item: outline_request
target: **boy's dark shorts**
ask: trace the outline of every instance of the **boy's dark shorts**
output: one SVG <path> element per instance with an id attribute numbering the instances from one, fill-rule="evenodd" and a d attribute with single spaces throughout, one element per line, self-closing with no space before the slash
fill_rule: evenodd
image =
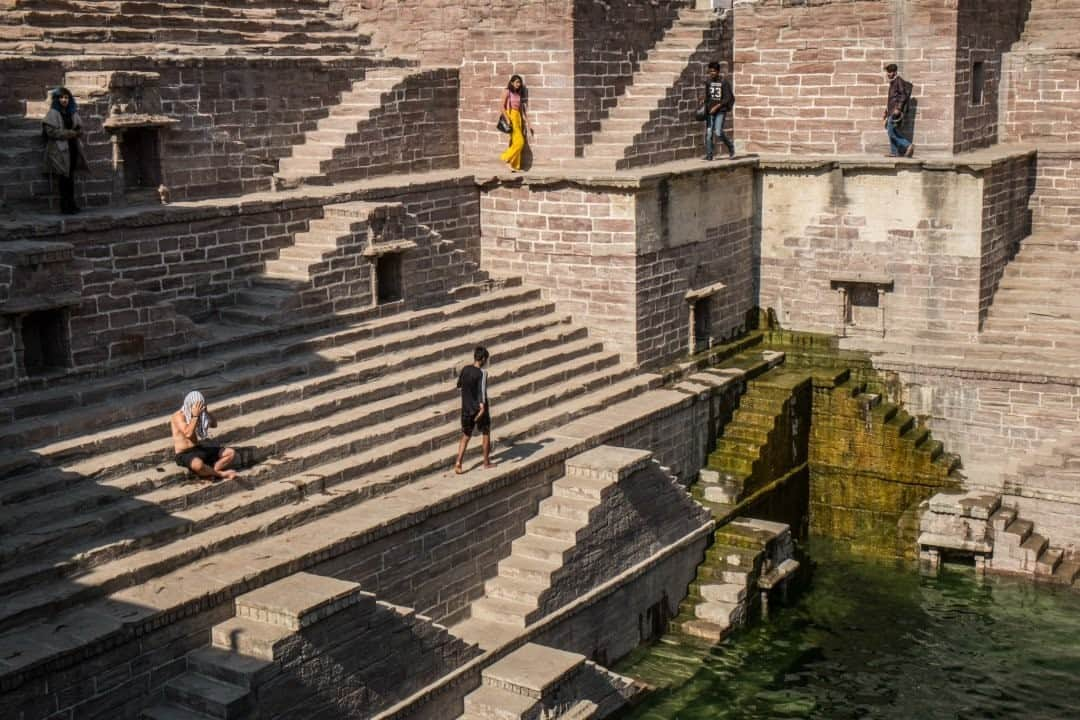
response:
<path id="1" fill-rule="evenodd" d="M 475 412 L 462 412 L 461 419 L 462 430 L 464 434 L 471 437 L 476 433 L 483 434 L 490 434 L 491 425 L 490 416 L 490 411 L 486 408 L 484 413 L 477 421 Z"/>
<path id="2" fill-rule="evenodd" d="M 222 447 L 214 445 L 196 445 L 195 447 L 180 453 L 175 456 L 175 460 L 176 464 L 190 470 L 192 461 L 197 457 L 205 464 L 211 467 L 215 465 L 220 458 Z"/>

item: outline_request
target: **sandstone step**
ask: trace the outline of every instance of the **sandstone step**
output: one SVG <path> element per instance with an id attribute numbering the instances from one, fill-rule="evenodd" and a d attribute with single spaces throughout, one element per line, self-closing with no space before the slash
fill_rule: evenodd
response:
<path id="1" fill-rule="evenodd" d="M 539 606 L 540 598 L 548 587 L 547 581 L 535 581 L 530 577 L 505 575 L 501 574 L 485 582 L 485 597 L 502 599 L 531 606 L 534 610 Z"/>
<path id="2" fill-rule="evenodd" d="M 276 651 L 282 644 L 295 637 L 295 632 L 289 629 L 243 618 L 235 617 L 213 626 L 211 637 L 212 647 L 264 662 L 273 662 L 276 658 Z"/>
<path id="3" fill-rule="evenodd" d="M 534 604 L 518 602 L 504 599 L 485 596 L 472 603 L 470 607 L 471 616 L 483 620 L 512 625 L 519 628 L 525 628 L 527 616 L 536 609 Z"/>
<path id="4" fill-rule="evenodd" d="M 722 624 L 710 622 L 698 619 L 691 619 L 680 624 L 680 629 L 689 636 L 700 638 L 714 642 L 718 642 L 727 636 L 731 631 L 731 626 L 727 624 Z"/>
<path id="5" fill-rule="evenodd" d="M 528 533 L 542 537 L 575 542 L 582 525 L 578 521 L 557 517 L 540 515 L 528 521 Z"/>
<path id="6" fill-rule="evenodd" d="M 501 646 L 513 639 L 519 634 L 519 629 L 513 625 L 482 620 L 475 618 L 468 618 L 454 625 L 450 629 L 451 634 L 471 644 L 477 645 L 484 650 L 490 650 Z"/>
<path id="7" fill-rule="evenodd" d="M 1038 576 L 1052 576 L 1057 569 L 1063 559 L 1064 553 L 1060 548 L 1053 548 L 1049 547 L 1037 558 L 1034 570 L 1034 574 Z"/>
<path id="8" fill-rule="evenodd" d="M 220 553 L 310 522 L 328 513 L 346 508 L 381 493 L 390 492 L 424 475 L 446 466 L 449 445 L 458 432 L 453 429 L 440 435 L 438 431 L 424 434 L 440 442 L 414 437 L 394 441 L 374 450 L 320 467 L 319 476 L 312 479 L 300 478 L 292 489 L 296 497 L 306 499 L 302 504 L 277 505 L 267 509 L 253 505 L 260 512 L 231 518 L 228 525 L 218 525 L 193 535 L 185 533 L 161 548 L 138 551 L 84 572 L 77 587 L 64 583 L 45 585 L 9 595 L 0 612 L 0 628 L 7 628 L 58 610 L 172 571 L 205 555 L 208 551 Z M 626 399 L 657 385 L 661 379 L 656 376 L 623 379 L 579 396 L 570 411 L 563 402 L 504 426 L 502 438 L 528 437 Z M 308 481 L 325 487 L 338 484 L 333 494 L 304 495 L 304 488 Z M 226 499 L 237 507 L 247 507 L 252 498 L 233 495 Z M 223 507 L 219 515 L 229 516 L 228 507 Z M 215 513 L 213 505 L 201 512 Z M 262 493 L 276 492 L 264 487 Z"/>
<path id="9" fill-rule="evenodd" d="M 249 40 L 236 43 L 210 44 L 167 42 L 163 40 L 140 42 L 113 39 L 84 42 L 67 41 L 58 38 L 40 39 L 46 34 L 39 30 L 39 38 L 28 37 L 35 31 L 20 28 L 13 37 L 0 26 L 0 52 L 47 57 L 68 56 L 181 56 L 254 58 L 273 57 L 343 56 L 356 57 L 365 55 L 365 51 L 357 42 L 343 43 L 317 42 L 256 42 Z"/>
<path id="10" fill-rule="evenodd" d="M 540 503 L 540 516 L 564 519 L 580 523 L 582 526 L 588 522 L 591 512 L 596 508 L 597 504 L 594 500 L 590 500 L 560 496 L 551 496 Z"/>
<path id="11" fill-rule="evenodd" d="M 694 613 L 697 618 L 724 627 L 732 625 L 737 621 L 741 608 L 739 603 L 706 601 L 697 604 L 694 608 Z"/>
<path id="12" fill-rule="evenodd" d="M 555 481 L 552 485 L 552 496 L 576 499 L 582 499 L 598 503 L 614 485 L 610 481 L 580 476 L 571 476 L 572 468 L 566 476 Z"/>
<path id="13" fill-rule="evenodd" d="M 537 700 L 552 701 L 561 684 L 575 677 L 584 668 L 586 660 L 583 655 L 533 643 L 528 643 L 482 670 L 482 687 L 493 687 Z"/>
<path id="14" fill-rule="evenodd" d="M 140 717 L 146 720 L 209 720 L 211 716 L 196 712 L 178 705 L 161 703 L 142 710 Z"/>
<path id="15" fill-rule="evenodd" d="M 539 717 L 540 702 L 536 699 L 498 688 L 487 686 L 482 686 L 465 696 L 464 707 L 467 715 L 472 715 L 485 720 L 521 720 L 526 717 L 530 719 Z"/>
<path id="16" fill-rule="evenodd" d="M 230 720 L 248 712 L 254 701 L 246 688 L 242 688 L 194 673 L 188 672 L 173 679 L 165 685 L 164 692 L 166 699 L 178 705 L 221 720 Z"/>
<path id="17" fill-rule="evenodd" d="M 550 563 L 561 565 L 568 550 L 572 548 L 574 543 L 564 538 L 556 538 L 530 533 L 528 523 L 526 529 L 526 534 L 512 542 L 512 558 L 536 560 L 543 564 Z"/>
<path id="18" fill-rule="evenodd" d="M 704 584 L 700 585 L 699 590 L 701 597 L 707 601 L 717 603 L 735 604 L 743 602 L 746 598 L 746 593 L 747 589 L 744 583 L 729 583 L 727 584 Z"/>
<path id="19" fill-rule="evenodd" d="M 186 494 L 185 486 L 173 486 L 116 502 L 104 510 L 99 508 L 90 516 L 74 515 L 52 526 L 36 527 L 32 533 L 5 537 L 0 543 L 0 567 L 32 548 L 37 552 L 56 547 L 56 543 L 96 534 L 103 528 L 113 529 L 161 515 L 165 508 L 172 508 L 173 525 L 155 526 L 156 531 L 171 534 L 189 525 L 193 531 L 225 521 L 232 515 L 221 516 L 219 509 L 230 495 L 238 493 L 242 499 L 270 503 L 288 502 L 298 488 L 304 494 L 311 483 L 321 490 L 322 476 L 309 470 L 350 452 L 361 453 L 401 434 L 424 431 L 433 424 L 441 437 L 450 434 L 444 429 L 446 420 L 456 419 L 457 404 L 446 398 L 457 393 L 447 381 L 442 406 L 436 414 L 430 408 L 433 393 L 427 387 L 398 397 L 396 407 L 407 412 L 416 406 L 423 409 L 404 415 L 375 416 L 355 414 L 349 411 L 322 418 L 312 434 L 300 433 L 292 426 L 263 438 L 268 455 L 287 455 L 289 461 L 256 468 L 247 474 L 246 482 L 219 483 L 209 487 L 219 492 L 234 491 L 215 502 L 185 508 L 186 502 L 169 502 L 178 492 Z M 587 387 L 596 378 L 606 380 L 608 373 L 605 369 L 595 370 L 597 360 L 587 358 L 584 365 L 579 361 L 566 362 L 527 385 L 518 382 L 510 383 L 492 395 L 494 407 L 505 396 L 524 396 L 502 410 L 505 417 L 517 417 L 514 408 L 524 404 L 523 415 L 536 401 L 527 395 L 576 376 Z M 287 487 L 271 486 L 269 481 L 293 474 L 292 484 Z M 602 368 L 617 363 L 617 354 L 606 355 Z M 376 420 L 382 422 L 373 432 L 364 428 Z M 47 500 L 37 504 L 44 513 L 49 505 Z M 351 432 L 347 419 L 360 429 Z M 301 442 L 314 442 L 306 446 L 297 446 Z M 85 498 L 78 498 L 79 504 L 85 504 Z M 336 428 L 332 436 L 328 428 Z M 255 490 L 247 489 L 254 482 Z"/>
<path id="20" fill-rule="evenodd" d="M 558 556 L 554 558 L 538 558 L 519 553 L 516 546 L 511 555 L 501 560 L 498 566 L 499 575 L 508 578 L 516 578 L 533 585 L 546 587 L 550 582 L 552 574 L 562 566 L 562 557 Z"/>
<path id="21" fill-rule="evenodd" d="M 280 672 L 279 666 L 265 660 L 243 655 L 233 651 L 211 646 L 207 646 L 193 651 L 186 656 L 188 668 L 197 674 L 239 687 L 250 689 L 262 684 L 270 677 Z"/>
<path id="22" fill-rule="evenodd" d="M 326 370 L 331 366 L 384 354 L 393 354 L 438 340 L 459 336 L 474 321 L 517 320 L 548 313 L 554 306 L 540 300 L 538 291 L 511 287 L 430 310 L 396 314 L 345 328 L 296 334 L 222 350 L 211 357 L 189 359 L 161 367 L 95 382 L 87 381 L 2 399 L 6 417 L 22 421 L 0 430 L 0 442 L 6 447 L 30 447 L 34 452 L 51 457 L 71 456 L 71 448 L 86 446 L 82 438 L 92 418 L 95 428 L 125 423 L 149 414 L 169 413 L 176 407 L 176 399 L 161 393 L 160 387 L 197 384 L 219 395 L 277 382 L 287 377 L 289 367 L 299 368 L 293 375 Z M 244 378 L 265 368 L 270 374 L 256 377 L 254 385 Z M 109 403 L 104 417 L 95 411 L 121 396 L 125 401 Z M 90 408 L 94 416 L 87 415 L 83 408 Z M 160 416 L 151 422 L 160 424 Z"/>
<path id="23" fill-rule="evenodd" d="M 1028 538 L 1032 534 L 1033 524 L 1029 521 L 1021 519 L 1017 519 L 1008 525 L 1003 532 L 997 533 L 995 537 L 995 548 L 1000 544 L 1013 547 L 1020 547 Z"/>

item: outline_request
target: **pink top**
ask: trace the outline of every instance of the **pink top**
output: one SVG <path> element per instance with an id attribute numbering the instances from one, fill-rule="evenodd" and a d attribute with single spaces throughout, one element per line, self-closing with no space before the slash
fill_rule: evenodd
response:
<path id="1" fill-rule="evenodd" d="M 521 107 L 521 97 L 520 93 L 515 93 L 508 90 L 507 93 L 508 98 L 506 103 L 509 109 L 518 110 L 520 111 Z"/>

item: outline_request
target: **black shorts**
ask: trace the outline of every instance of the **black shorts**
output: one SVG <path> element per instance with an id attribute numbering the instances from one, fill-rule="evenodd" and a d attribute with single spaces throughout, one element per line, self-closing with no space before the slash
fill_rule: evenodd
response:
<path id="1" fill-rule="evenodd" d="M 204 464 L 213 467 L 220 459 L 222 447 L 214 445 L 196 445 L 195 447 L 180 453 L 175 456 L 175 460 L 176 464 L 190 470 L 192 462 L 195 458 L 199 458 Z"/>
<path id="2" fill-rule="evenodd" d="M 484 414 L 477 420 L 475 411 L 470 412 L 463 410 L 461 416 L 461 423 L 463 434 L 471 437 L 478 432 L 481 434 L 490 434 L 491 425 L 489 408 L 485 408 Z"/>

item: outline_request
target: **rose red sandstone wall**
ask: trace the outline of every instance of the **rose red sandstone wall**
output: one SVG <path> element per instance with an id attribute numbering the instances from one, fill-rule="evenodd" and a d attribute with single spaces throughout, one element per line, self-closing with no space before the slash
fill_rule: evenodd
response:
<path id="1" fill-rule="evenodd" d="M 645 3 L 627 0 L 600 3 L 577 1 L 574 6 L 575 149 L 579 154 L 628 86 L 633 74 L 650 49 L 672 24 L 681 8 L 692 5 L 688 0 L 674 0 Z"/>
<path id="2" fill-rule="evenodd" d="M 639 193 L 637 208 L 638 248 L 637 253 L 637 343 L 638 363 L 649 365 L 666 363 L 689 351 L 690 334 L 688 292 L 722 282 L 726 287 L 709 299 L 712 338 L 716 341 L 730 338 L 746 329 L 747 314 L 757 305 L 753 247 L 754 195 L 754 167 L 745 165 L 708 173 L 672 177 Z"/>
<path id="3" fill-rule="evenodd" d="M 1057 229 L 1071 229 L 1074 234 L 1078 234 L 1077 229 L 1080 225 L 1080 154 L 1071 150 L 1060 151 L 1040 150 L 1038 154 L 1036 186 L 1032 200 L 1033 224 L 1036 230 Z"/>
<path id="4" fill-rule="evenodd" d="M 200 216 L 170 221 L 169 212 L 103 230 L 76 222 L 71 232 L 49 236 L 72 244 L 82 285 L 82 303 L 71 311 L 72 364 L 77 368 L 141 360 L 197 342 L 201 334 L 190 318 L 208 317 L 218 308 L 232 304 L 234 293 L 250 279 L 262 272 L 266 261 L 276 257 L 281 248 L 292 244 L 295 234 L 306 230 L 309 220 L 323 216 L 319 202 L 286 208 L 277 202 L 267 201 L 221 212 L 211 209 Z M 479 263 L 479 198 L 471 179 L 434 188 L 423 188 L 384 198 L 392 202 L 402 202 L 411 219 L 439 234 L 441 241 L 428 243 L 409 253 L 404 280 L 410 307 L 440 301 L 451 287 L 472 280 L 472 271 Z M 0 327 L 0 378 L 14 361 L 11 333 Z"/>
<path id="5" fill-rule="evenodd" d="M 493 34 L 476 35 L 474 49 L 466 53 L 461 67 L 461 96 L 459 122 L 460 154 L 463 164 L 505 168 L 497 157 L 508 145 L 509 137 L 494 128 L 499 115 L 501 94 L 513 73 L 522 75 L 529 92 L 527 115 L 536 134 L 529 137 L 523 167 L 527 170 L 535 160 L 546 165 L 557 165 L 574 160 L 574 119 L 573 48 L 568 32 L 545 37 L 529 34 L 510 37 Z"/>
<path id="6" fill-rule="evenodd" d="M 503 48 L 509 51 L 533 34 L 569 28 L 574 0 L 493 0 L 489 2 L 452 3 L 429 0 L 343 0 L 342 4 L 345 14 L 360 21 L 362 31 L 373 32 L 372 46 L 385 47 L 388 54 L 418 57 L 423 63 L 458 65 L 464 55 L 475 48 L 475 34 L 507 31 L 518 38 L 508 37 Z"/>
<path id="7" fill-rule="evenodd" d="M 1028 3 L 1016 0 L 959 0 L 954 117 L 954 152 L 963 152 L 997 142 L 999 134 L 999 94 L 1002 83 L 1002 56 L 1020 36 L 1026 16 Z M 983 62 L 984 80 L 981 103 L 973 104 L 971 96 L 973 65 L 979 61 Z"/>
<path id="8" fill-rule="evenodd" d="M 1005 268 L 1019 249 L 1021 241 L 1031 233 L 1031 213 L 1027 206 L 1035 188 L 1036 161 L 1033 154 L 1014 157 L 994 165 L 983 173 L 981 270 L 979 288 L 980 323 L 984 320 Z"/>
<path id="9" fill-rule="evenodd" d="M 482 269 L 501 274 L 522 274 L 576 321 L 588 325 L 596 336 L 631 362 L 648 366 L 666 363 L 687 352 L 689 345 L 689 307 L 684 294 L 722 281 L 728 286 L 712 299 L 713 336 L 718 340 L 745 326 L 746 313 L 754 306 L 751 231 L 753 213 L 752 168 L 744 166 L 667 180 L 632 191 L 574 185 L 539 186 L 499 185 L 482 196 Z"/>
<path id="10" fill-rule="evenodd" d="M 1026 207 L 1029 190 L 1030 162 L 1026 157 L 998 161 L 984 178 L 961 169 L 957 171 L 845 169 L 832 166 L 801 170 L 767 169 L 762 179 L 761 306 L 775 308 L 782 326 L 811 331 L 836 333 L 839 325 L 840 298 L 830 281 L 855 272 L 891 276 L 894 286 L 884 297 L 886 341 L 972 342 L 1002 271 L 1026 232 Z M 858 328 L 849 328 L 849 333 L 867 334 Z"/>
<path id="11" fill-rule="evenodd" d="M 879 153 L 889 151 L 881 117 L 886 105 L 887 85 L 882 68 L 888 62 L 898 62 L 901 75 L 914 84 L 914 105 L 909 112 L 909 134 L 913 129 L 915 143 L 923 150 L 951 151 L 953 147 L 953 116 L 957 26 L 956 11 L 936 0 L 916 0 L 898 5 L 884 0 L 817 0 L 791 5 L 780 0 L 740 0 L 735 7 L 734 63 L 736 96 L 735 123 L 751 151 L 786 153 Z"/>
<path id="12" fill-rule="evenodd" d="M 1074 143 L 1080 140 L 1080 59 L 1075 52 L 1010 52 L 1003 59 L 1006 89 L 1002 104 L 1003 140 L 1013 142 Z"/>

